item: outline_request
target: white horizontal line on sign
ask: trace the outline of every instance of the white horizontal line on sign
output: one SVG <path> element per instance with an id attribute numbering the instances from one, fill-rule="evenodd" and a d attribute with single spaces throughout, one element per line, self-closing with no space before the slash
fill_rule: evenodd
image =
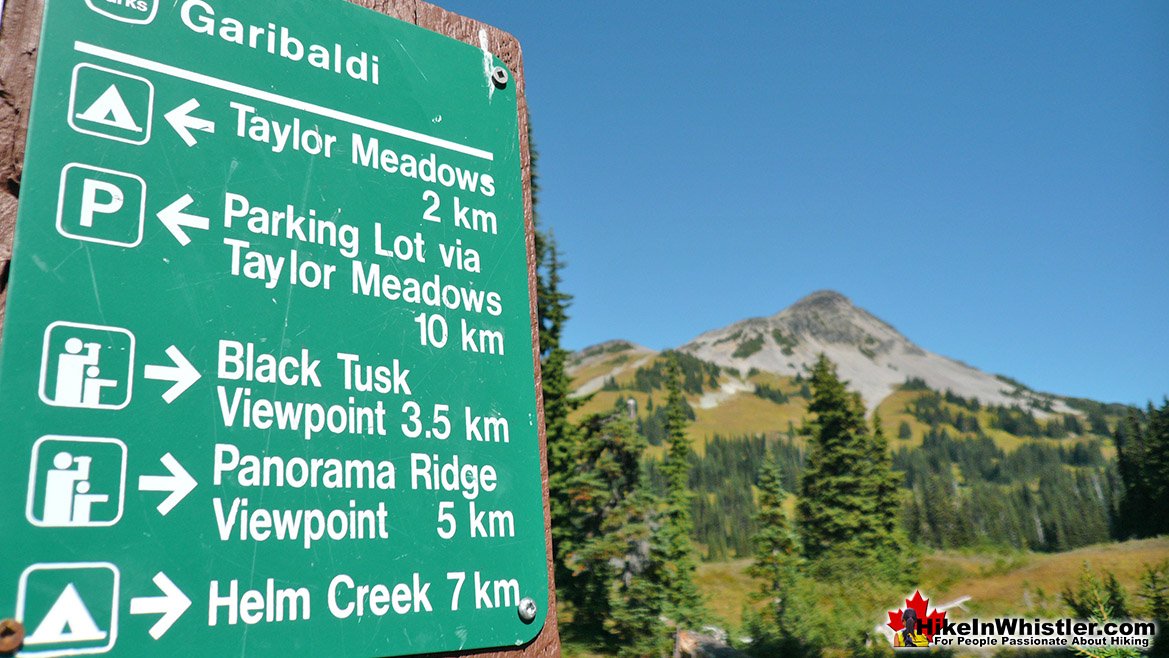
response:
<path id="1" fill-rule="evenodd" d="M 434 146 L 492 161 L 494 157 L 491 152 L 435 137 L 337 110 L 287 97 L 135 56 L 83 42 L 77 41 L 74 48 L 80 52 L 171 76 L 299 110 Z"/>

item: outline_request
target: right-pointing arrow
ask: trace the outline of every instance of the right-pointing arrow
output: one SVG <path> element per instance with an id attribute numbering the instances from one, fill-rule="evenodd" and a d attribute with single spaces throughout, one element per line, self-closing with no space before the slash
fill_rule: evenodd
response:
<path id="1" fill-rule="evenodd" d="M 181 353 L 176 346 L 173 345 L 167 348 L 166 353 L 174 362 L 176 366 L 166 366 L 149 364 L 145 366 L 144 376 L 148 379 L 168 381 L 175 383 L 167 391 L 162 394 L 163 399 L 169 404 L 173 401 L 202 376 L 194 367 Z"/>
<path id="2" fill-rule="evenodd" d="M 182 246 L 189 244 L 191 240 L 183 229 L 186 228 L 208 230 L 210 225 L 210 218 L 184 213 L 183 211 L 194 201 L 190 194 L 186 194 L 157 213 L 158 218 Z"/>
<path id="3" fill-rule="evenodd" d="M 160 572 L 153 577 L 154 584 L 163 592 L 163 596 L 143 597 L 132 598 L 130 606 L 130 614 L 160 614 L 164 615 L 149 629 L 149 633 L 156 641 L 166 633 L 173 624 L 192 605 L 190 600 L 164 573 Z"/>
<path id="4" fill-rule="evenodd" d="M 179 463 L 171 453 L 167 453 L 159 460 L 170 471 L 171 475 L 142 475 L 139 479 L 139 491 L 162 491 L 171 493 L 156 507 L 164 517 L 197 486 L 197 482 Z"/>
<path id="5" fill-rule="evenodd" d="M 188 114 L 201 106 L 196 99 L 192 98 L 164 115 L 164 117 L 188 146 L 194 146 L 197 142 L 196 138 L 192 135 L 191 130 L 197 130 L 209 133 L 214 133 L 215 125 L 212 121 L 192 116 Z"/>

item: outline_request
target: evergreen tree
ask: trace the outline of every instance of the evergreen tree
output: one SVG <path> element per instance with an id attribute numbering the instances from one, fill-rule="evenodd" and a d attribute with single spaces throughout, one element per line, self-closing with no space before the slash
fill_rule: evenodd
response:
<path id="1" fill-rule="evenodd" d="M 671 642 L 669 628 L 660 622 L 662 615 L 667 612 L 665 595 L 667 570 L 659 551 L 655 550 L 654 530 L 658 527 L 655 498 L 640 490 L 609 518 L 606 524 L 606 541 L 619 552 L 609 560 L 610 574 L 607 591 L 608 614 L 604 626 L 617 650 L 617 658 L 642 658 L 667 655 Z"/>
<path id="2" fill-rule="evenodd" d="M 1075 586 L 1067 585 L 1061 593 L 1061 598 L 1077 618 L 1084 619 L 1103 618 L 1122 619 L 1130 617 L 1127 594 L 1113 573 L 1105 569 L 1102 577 L 1091 570 L 1089 565 L 1085 560 L 1082 564 L 1078 580 Z"/>
<path id="3" fill-rule="evenodd" d="M 900 477 L 892 471 L 888 449 L 888 445 L 879 416 L 874 413 L 872 434 L 869 440 L 869 457 L 866 478 L 867 491 L 872 497 L 873 517 L 869 530 L 871 537 L 870 547 L 875 549 L 900 548 L 904 543 L 899 527 L 899 513 L 902 501 L 899 489 Z"/>
<path id="4" fill-rule="evenodd" d="M 1138 595 L 1143 601 L 1144 617 L 1157 622 L 1160 632 L 1148 654 L 1151 658 L 1164 658 L 1169 655 L 1169 634 L 1165 629 L 1169 628 L 1169 559 L 1158 564 L 1146 565 L 1146 570 L 1141 579 L 1141 585 Z"/>
<path id="5" fill-rule="evenodd" d="M 797 506 L 798 523 L 805 556 L 811 559 L 834 556 L 872 558 L 876 552 L 899 549 L 900 543 L 896 532 L 897 484 L 884 453 L 886 442 L 883 433 L 870 435 L 864 419 L 864 408 L 858 395 L 849 393 L 837 375 L 835 366 L 822 353 L 811 373 L 812 398 L 808 410 L 815 415 L 809 426 L 812 444 L 801 486 L 801 496 Z"/>
<path id="6" fill-rule="evenodd" d="M 1169 398 L 1160 409 L 1155 409 L 1150 403 L 1147 410 L 1149 421 L 1147 431 L 1147 457 L 1143 468 L 1146 481 L 1149 485 L 1149 494 L 1152 501 L 1152 506 L 1146 529 L 1146 536 L 1165 534 L 1169 533 Z"/>
<path id="7" fill-rule="evenodd" d="M 759 495 L 758 530 L 754 538 L 755 549 L 754 560 L 747 570 L 749 575 L 762 581 L 757 598 L 767 602 L 761 625 L 769 637 L 756 639 L 770 645 L 766 653 L 790 653 L 784 650 L 794 639 L 791 634 L 793 609 L 792 600 L 795 594 L 799 554 L 798 542 L 783 507 L 785 495 L 782 485 L 782 466 L 775 451 L 768 451 L 759 473 L 758 483 Z"/>
<path id="8" fill-rule="evenodd" d="M 694 627 L 702 615 L 701 597 L 694 583 L 695 566 L 691 536 L 693 528 L 690 512 L 692 495 L 689 490 L 691 444 L 686 432 L 689 406 L 683 397 L 680 369 L 676 357 L 671 356 L 666 373 L 665 384 L 667 396 L 666 403 L 665 435 L 668 446 L 662 469 L 666 482 L 665 514 L 660 534 L 668 614 L 679 624 Z"/>
<path id="9" fill-rule="evenodd" d="M 594 415 L 586 419 L 573 466 L 564 479 L 564 494 L 574 505 L 559 530 L 561 540 L 556 546 L 558 560 L 566 574 L 556 583 L 564 599 L 573 605 L 575 621 L 585 627 L 600 628 L 607 617 L 611 604 L 611 564 L 619 560 L 639 562 L 627 557 L 630 542 L 646 532 L 647 521 L 637 515 L 647 513 L 641 482 L 641 462 L 646 444 L 620 412 L 606 416 Z M 629 534 L 621 535 L 615 529 Z"/>
<path id="10" fill-rule="evenodd" d="M 1126 420 L 1119 424 L 1114 435 L 1118 453 L 1118 467 L 1124 485 L 1119 511 L 1118 534 L 1122 537 L 1145 537 L 1169 533 L 1169 399 L 1159 410 L 1149 404 L 1144 423 L 1137 409 L 1131 410 Z"/>
<path id="11" fill-rule="evenodd" d="M 1149 502 L 1148 492 L 1144 486 L 1140 466 L 1143 462 L 1144 456 L 1143 452 L 1144 444 L 1140 423 L 1134 411 L 1130 411 L 1128 417 L 1117 424 L 1113 437 L 1117 450 L 1118 468 L 1124 487 L 1119 507 L 1119 517 L 1117 521 L 1117 535 L 1123 539 L 1139 534 L 1139 510 L 1146 509 Z"/>
<path id="12" fill-rule="evenodd" d="M 1106 577 L 1102 579 L 1094 574 L 1085 562 L 1076 588 L 1068 587 L 1063 592 L 1063 599 L 1079 618 L 1090 619 L 1100 624 L 1129 617 L 1125 592 L 1113 574 L 1105 570 Z M 1143 653 L 1137 649 L 1130 647 L 1094 647 L 1090 648 L 1074 646 L 1075 654 L 1092 658 L 1139 658 Z"/>
<path id="13" fill-rule="evenodd" d="M 666 567 L 659 536 L 665 514 L 662 502 L 647 491 L 641 469 L 646 444 L 622 412 L 606 416 L 594 415 L 584 421 L 579 455 L 565 489 L 575 504 L 559 549 L 567 574 L 557 588 L 571 606 L 574 626 L 585 636 L 606 638 L 617 655 L 630 658 L 662 654 L 669 643 L 668 628 L 659 621 L 666 610 Z"/>
<path id="14" fill-rule="evenodd" d="M 569 415 L 584 401 L 568 397 L 570 380 L 566 370 L 566 361 L 569 353 L 560 346 L 561 331 L 568 318 L 567 309 L 573 296 L 560 291 L 562 262 L 554 237 L 539 230 L 538 199 L 539 186 L 537 170 L 538 152 L 532 139 L 531 123 L 529 118 L 528 134 L 531 157 L 530 172 L 533 222 L 535 226 L 534 249 L 537 266 L 536 277 L 536 302 L 539 348 L 541 359 L 541 380 L 549 480 L 549 500 L 551 515 L 555 580 L 564 582 L 570 576 L 559 557 L 562 552 L 556 547 L 564 541 L 571 527 L 572 501 L 566 490 L 572 467 L 578 457 L 579 432 L 568 421 Z"/>

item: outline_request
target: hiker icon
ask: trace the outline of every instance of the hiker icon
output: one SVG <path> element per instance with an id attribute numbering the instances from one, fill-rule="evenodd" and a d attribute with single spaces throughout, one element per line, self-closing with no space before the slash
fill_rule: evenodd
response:
<path id="1" fill-rule="evenodd" d="M 58 357 L 57 381 L 55 399 L 61 405 L 96 408 L 100 404 L 101 388 L 118 385 L 116 380 L 98 378 L 100 371 L 98 364 L 101 343 L 83 343 L 79 338 L 73 337 L 66 341 L 65 352 Z"/>
<path id="2" fill-rule="evenodd" d="M 134 345 L 134 336 L 128 331 L 122 328 L 62 322 L 56 322 L 49 326 L 45 334 L 40 385 L 40 396 L 43 401 L 54 406 L 94 409 L 121 409 L 129 403 L 131 393 Z"/>
<path id="3" fill-rule="evenodd" d="M 122 516 L 127 450 L 123 442 L 117 439 L 50 435 L 41 438 L 34 444 L 31 463 L 31 475 L 26 512 L 29 522 L 40 527 L 99 527 L 114 525 Z"/>

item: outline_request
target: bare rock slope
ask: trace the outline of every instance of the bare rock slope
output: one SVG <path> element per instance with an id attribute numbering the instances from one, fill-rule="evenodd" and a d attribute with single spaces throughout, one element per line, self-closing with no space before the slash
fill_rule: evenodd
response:
<path id="1" fill-rule="evenodd" d="M 984 403 L 1030 406 L 1039 396 L 996 376 L 918 347 L 891 326 L 836 292 L 824 290 L 813 293 L 773 316 L 743 320 L 726 327 L 705 332 L 679 349 L 698 358 L 747 373 L 751 368 L 791 376 L 806 372 L 822 351 L 837 365 L 842 378 L 849 381 L 849 389 L 860 392 L 870 412 L 888 395 L 909 378 L 921 378 L 933 389 L 943 391 L 948 389 L 964 397 L 977 398 Z M 1059 399 L 1052 401 L 1054 412 L 1074 412 Z"/>
<path id="2" fill-rule="evenodd" d="M 584 349 L 571 355 L 566 363 L 569 376 L 576 378 L 584 376 L 585 380 L 574 387 L 573 396 L 581 396 L 593 393 L 601 389 L 606 379 L 619 375 L 629 370 L 636 370 L 659 353 L 654 350 L 622 340 L 611 340 Z"/>

